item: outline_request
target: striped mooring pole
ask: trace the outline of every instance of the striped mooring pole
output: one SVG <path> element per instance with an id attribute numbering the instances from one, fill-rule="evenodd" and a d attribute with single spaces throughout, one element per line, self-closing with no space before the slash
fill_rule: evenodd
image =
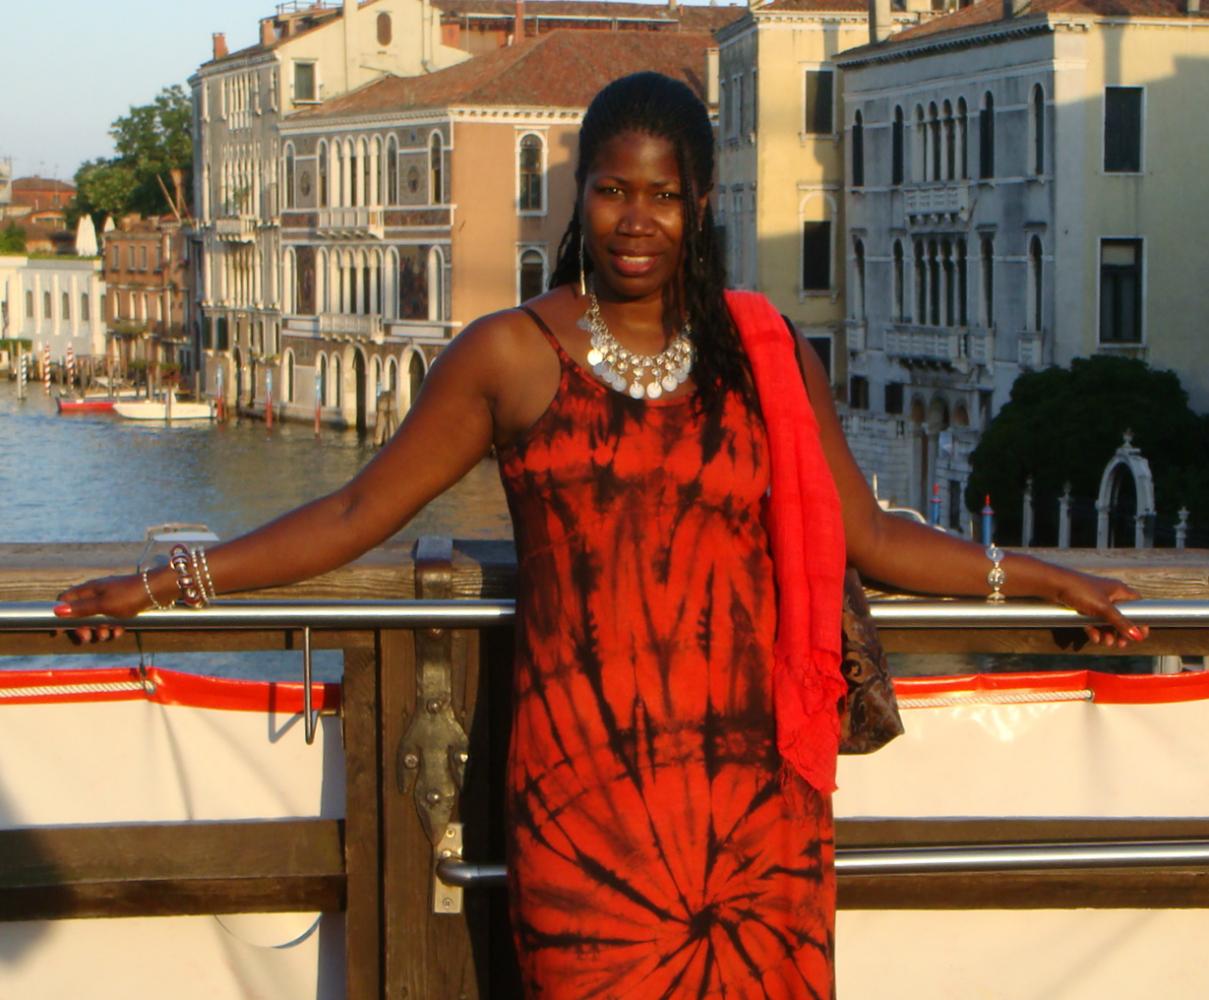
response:
<path id="1" fill-rule="evenodd" d="M 50 348 L 49 344 L 44 344 L 42 350 L 42 377 L 45 394 L 49 396 L 51 391 L 51 365 Z"/>
<path id="2" fill-rule="evenodd" d="M 65 374 L 67 391 L 70 392 L 75 380 L 75 362 L 74 349 L 69 343 L 66 349 L 65 364 L 66 370 Z"/>

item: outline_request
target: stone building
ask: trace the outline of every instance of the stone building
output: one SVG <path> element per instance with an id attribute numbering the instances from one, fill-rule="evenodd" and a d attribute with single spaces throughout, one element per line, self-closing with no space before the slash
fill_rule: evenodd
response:
<path id="1" fill-rule="evenodd" d="M 948 524 L 967 523 L 962 498 L 972 447 L 1021 372 L 1097 352 L 1125 354 L 1180 373 L 1196 409 L 1209 410 L 1209 377 L 1200 357 L 1209 292 L 1189 251 L 1209 225 L 1202 148 L 1209 129 L 1209 18 L 1184 0 L 1036 0 L 1024 6 L 1006 0 L 984 1 L 836 57 L 844 74 L 845 206 L 842 253 L 847 280 L 849 438 L 867 471 L 879 471 L 886 492 L 920 508 L 937 488 Z"/>
<path id="2" fill-rule="evenodd" d="M 285 198 L 315 198 L 315 191 L 303 194 L 304 174 L 299 170 L 293 191 L 286 192 L 287 159 L 280 132 L 286 117 L 311 108 L 326 108 L 333 101 L 378 79 L 426 76 L 527 37 L 537 37 L 569 26 L 605 34 L 620 33 L 665 37 L 685 31 L 710 31 L 737 15 L 737 7 L 693 8 L 555 0 L 515 3 L 498 0 L 323 0 L 315 4 L 279 3 L 276 15 L 262 19 L 258 43 L 240 52 L 228 53 L 223 35 L 214 37 L 214 56 L 191 79 L 194 113 L 194 203 L 197 220 L 191 235 L 195 319 L 193 332 L 205 371 L 206 392 L 215 393 L 220 380 L 228 402 L 252 408 L 262 405 L 268 372 L 274 372 L 281 385 L 283 302 L 286 260 L 282 243 L 282 215 Z M 573 76 L 565 66 L 558 68 L 559 78 Z M 349 238 L 367 235 L 359 228 Z"/>
<path id="3" fill-rule="evenodd" d="M 107 290 L 105 319 L 108 327 L 107 354 L 125 371 L 133 362 L 178 364 L 185 371 L 193 371 L 189 316 L 187 241 L 182 221 L 173 216 L 148 219 L 129 217 L 104 233 L 103 275 Z"/>
<path id="4" fill-rule="evenodd" d="M 545 288 L 574 200 L 574 161 L 580 120 L 590 98 L 612 78 L 642 69 L 655 69 L 681 78 L 702 92 L 711 37 L 703 33 L 624 33 L 557 29 L 427 76 L 387 79 L 288 118 L 281 128 L 285 185 L 281 399 L 289 414 L 313 415 L 317 393 L 324 419 L 364 427 L 372 420 L 378 392 L 392 390 L 398 412 L 405 412 L 433 357 L 463 326 L 478 316 L 515 305 Z"/>

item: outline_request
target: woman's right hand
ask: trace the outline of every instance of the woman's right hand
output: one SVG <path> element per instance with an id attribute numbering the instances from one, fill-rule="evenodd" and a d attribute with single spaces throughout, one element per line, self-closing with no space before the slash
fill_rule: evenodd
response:
<path id="1" fill-rule="evenodd" d="M 67 618 L 80 618 L 98 615 L 114 618 L 131 618 L 151 605 L 140 574 L 130 574 L 94 579 L 68 589 L 58 595 L 58 603 L 53 610 L 57 616 Z M 106 641 L 121 636 L 124 631 L 120 626 L 100 624 L 95 626 L 81 626 L 71 630 L 70 636 L 75 643 Z"/>

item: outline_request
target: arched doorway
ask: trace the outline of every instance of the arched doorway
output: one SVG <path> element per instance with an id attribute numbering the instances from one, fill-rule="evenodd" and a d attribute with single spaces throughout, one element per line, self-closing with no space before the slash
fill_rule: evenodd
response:
<path id="1" fill-rule="evenodd" d="M 1155 500 L 1153 481 L 1148 461 L 1132 443 L 1132 434 L 1126 430 L 1123 443 L 1107 464 L 1102 475 L 1097 502 L 1097 547 L 1151 547 L 1154 543 Z"/>
<path id="2" fill-rule="evenodd" d="M 1135 530 L 1137 514 L 1137 488 L 1132 471 L 1127 464 L 1117 464 L 1110 474 L 1107 548 L 1120 548 L 1133 547 L 1135 540 Z"/>
<path id="3" fill-rule="evenodd" d="M 359 350 L 354 350 L 353 355 L 353 368 L 355 388 L 355 424 L 358 434 L 365 434 L 368 425 L 367 410 L 368 389 L 366 364 L 364 354 Z"/>
<path id="4" fill-rule="evenodd" d="M 424 364 L 418 351 L 411 355 L 408 367 L 409 391 L 408 406 L 413 405 L 420 391 L 425 373 Z"/>
<path id="5" fill-rule="evenodd" d="M 243 374 L 242 354 L 239 348 L 235 347 L 232 351 L 233 379 L 232 378 L 234 391 L 233 396 L 237 412 L 242 402 L 244 385 Z"/>

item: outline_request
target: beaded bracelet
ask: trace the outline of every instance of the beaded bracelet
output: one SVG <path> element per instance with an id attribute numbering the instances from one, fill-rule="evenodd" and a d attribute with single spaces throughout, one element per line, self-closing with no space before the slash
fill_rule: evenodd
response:
<path id="1" fill-rule="evenodd" d="M 992 588 L 987 597 L 987 601 L 993 603 L 1005 602 L 1005 595 L 1001 592 L 1006 579 L 1006 574 L 1001 565 L 1004 555 L 1003 551 L 993 543 L 986 548 L 985 553 L 987 557 L 992 563 L 992 567 L 986 576 L 987 584 Z"/>
<path id="2" fill-rule="evenodd" d="M 192 608 L 204 607 L 207 603 L 205 596 L 192 572 L 192 555 L 186 546 L 178 544 L 171 549 L 169 560 L 169 564 L 176 574 L 178 587 L 181 602 Z"/>
<path id="3" fill-rule="evenodd" d="M 208 602 L 214 600 L 217 595 L 210 572 L 204 548 L 200 547 L 191 551 L 192 562 L 195 576 L 204 599 Z"/>
<path id="4" fill-rule="evenodd" d="M 157 610 L 169 610 L 170 606 L 159 603 L 151 589 L 148 578 L 148 570 L 144 569 L 140 574 L 145 590 L 151 602 L 152 607 Z"/>

